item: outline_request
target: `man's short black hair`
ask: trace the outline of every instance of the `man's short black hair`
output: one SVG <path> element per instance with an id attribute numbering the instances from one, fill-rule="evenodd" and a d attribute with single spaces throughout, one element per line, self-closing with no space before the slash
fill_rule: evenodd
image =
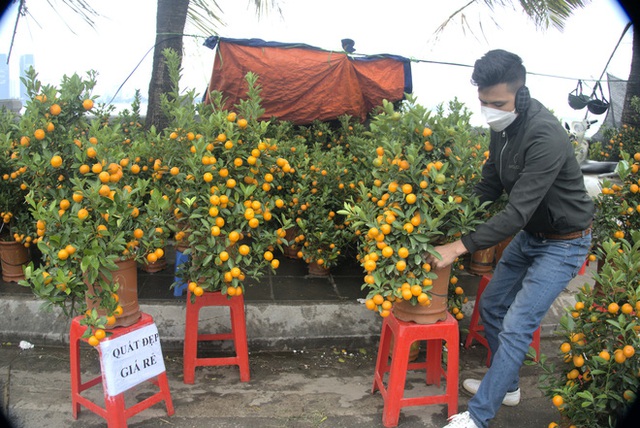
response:
<path id="1" fill-rule="evenodd" d="M 501 49 L 496 49 L 488 52 L 482 57 L 475 62 L 474 69 L 471 80 L 474 85 L 481 89 L 503 83 L 507 83 L 510 89 L 515 93 L 526 81 L 526 70 L 522 63 L 522 59 L 517 55 Z"/>

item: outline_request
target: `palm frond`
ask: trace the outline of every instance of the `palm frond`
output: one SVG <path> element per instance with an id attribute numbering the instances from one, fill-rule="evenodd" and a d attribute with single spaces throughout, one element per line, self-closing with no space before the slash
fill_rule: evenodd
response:
<path id="1" fill-rule="evenodd" d="M 220 28 L 226 25 L 222 17 L 223 12 L 216 0 L 190 0 L 187 18 L 190 23 L 194 26 L 196 30 L 207 36 L 213 34 L 217 34 Z M 280 15 L 283 15 L 278 0 L 248 0 L 248 7 L 253 7 L 258 18 L 272 12 L 276 12 Z"/>
<path id="2" fill-rule="evenodd" d="M 464 19 L 464 11 L 472 5 L 482 2 L 488 9 L 493 11 L 497 7 L 511 7 L 515 10 L 519 4 L 525 13 L 534 23 L 537 28 L 545 30 L 552 26 L 560 31 L 564 29 L 565 22 L 572 14 L 577 9 L 582 8 L 589 4 L 591 0 L 481 0 L 470 0 L 449 16 L 438 28 L 435 32 L 436 40 L 441 35 L 447 25 L 457 18 L 461 18 L 461 25 L 472 33 L 468 20 Z"/>
<path id="3" fill-rule="evenodd" d="M 282 15 L 282 11 L 279 4 L 279 0 L 253 0 L 253 5 L 257 15 L 259 19 L 263 14 L 267 14 L 272 12 L 276 12 L 280 15 Z"/>
<path id="4" fill-rule="evenodd" d="M 577 9 L 582 8 L 589 4 L 591 0 L 519 0 L 520 5 L 529 18 L 533 21 L 537 28 L 542 29 L 547 29 L 552 26 L 560 31 L 564 29 L 565 22 L 572 14 Z M 505 0 L 485 0 L 486 4 L 497 2 L 503 4 Z"/>
<path id="5" fill-rule="evenodd" d="M 443 33 L 449 23 L 450 23 L 457 17 L 463 17 L 460 19 L 464 21 L 464 10 L 473 4 L 477 2 L 477 0 L 470 0 L 470 1 L 451 14 L 449 16 L 443 23 L 439 25 L 439 26 L 434 33 L 436 40 L 438 40 L 440 35 Z M 465 27 L 463 23 L 463 32 L 465 31 Z"/>
<path id="6" fill-rule="evenodd" d="M 72 10 L 75 14 L 81 17 L 89 26 L 94 27 L 95 23 L 94 19 L 100 15 L 89 3 L 88 1 L 84 0 L 62 0 L 61 3 L 65 6 Z M 64 22 L 63 14 L 59 12 L 59 8 L 53 3 L 58 3 L 57 1 L 47 0 L 47 2 L 50 6 L 61 18 Z M 69 27 L 72 31 L 71 27 Z"/>
<path id="7" fill-rule="evenodd" d="M 218 32 L 219 28 L 226 25 L 222 19 L 222 11 L 216 0 L 190 0 L 187 15 L 187 20 L 203 35 L 207 36 Z"/>

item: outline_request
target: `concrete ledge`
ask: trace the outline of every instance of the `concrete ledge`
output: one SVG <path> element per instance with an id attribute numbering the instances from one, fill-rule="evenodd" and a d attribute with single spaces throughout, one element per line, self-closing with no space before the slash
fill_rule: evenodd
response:
<path id="1" fill-rule="evenodd" d="M 251 349 L 279 351 L 283 350 L 325 347 L 328 342 L 335 346 L 355 348 L 375 344 L 379 338 L 382 318 L 371 312 L 361 303 L 355 300 L 336 301 L 284 301 L 274 302 L 246 301 L 247 338 Z M 17 342 L 24 340 L 40 345 L 68 345 L 69 319 L 57 308 L 49 312 L 41 309 L 42 302 L 29 294 L 3 295 L 0 301 L 0 311 L 3 315 L 3 321 L 0 325 L 0 336 L 3 342 Z M 184 336 L 186 311 L 184 300 L 149 300 L 140 301 L 141 310 L 153 316 L 165 348 L 182 348 Z M 575 305 L 575 293 L 586 283 L 593 285 L 593 266 L 588 268 L 585 275 L 574 278 L 553 304 L 542 323 L 542 337 L 553 337 L 566 308 Z M 199 327 L 200 332 L 218 333 L 230 331 L 229 310 L 225 307 L 206 307 L 201 309 Z M 459 324 L 464 339 L 475 301 L 473 296 L 462 309 L 466 316 Z M 230 348 L 230 342 L 213 342 L 200 345 L 205 349 L 224 350 Z"/>
<path id="2" fill-rule="evenodd" d="M 283 350 L 310 347 L 330 341 L 337 346 L 341 344 L 352 347 L 369 345 L 377 340 L 380 334 L 381 318 L 366 309 L 362 303 L 353 302 L 288 303 L 246 303 L 247 337 L 250 347 L 265 350 Z M 0 300 L 0 308 L 4 321 L 0 329 L 3 341 L 17 342 L 24 340 L 41 345 L 67 345 L 70 321 L 58 308 L 48 313 L 41 308 L 41 301 L 31 297 L 17 295 Z M 158 328 L 164 348 L 181 348 L 184 337 L 185 321 L 185 304 L 180 302 L 148 301 L 141 303 L 141 310 L 152 315 Z M 223 307 L 206 307 L 201 310 L 199 328 L 200 332 L 221 332 L 230 331 L 229 310 Z M 217 342 L 205 347 L 224 349 L 228 344 Z"/>

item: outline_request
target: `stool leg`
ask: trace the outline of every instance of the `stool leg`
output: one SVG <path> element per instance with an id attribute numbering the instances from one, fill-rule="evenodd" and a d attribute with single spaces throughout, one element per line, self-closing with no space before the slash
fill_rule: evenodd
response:
<path id="1" fill-rule="evenodd" d="M 80 362 L 80 350 L 79 343 L 80 341 L 76 327 L 72 322 L 70 337 L 70 364 L 71 386 L 72 413 L 73 419 L 77 419 L 78 415 L 80 412 L 81 406 L 78 402 L 77 398 L 80 392 L 81 377 Z"/>
<path id="2" fill-rule="evenodd" d="M 480 320 L 480 315 L 479 304 L 482 294 L 492 278 L 492 274 L 484 274 L 480 280 L 476 296 L 476 300 L 470 321 L 469 331 L 465 340 L 465 348 L 469 348 L 474 339 L 477 341 L 488 350 L 486 361 L 486 366 L 490 368 L 491 360 L 491 352 L 487 340 L 480 332 L 484 331 L 484 326 L 479 324 Z"/>
<path id="3" fill-rule="evenodd" d="M 234 335 L 234 341 L 240 374 L 240 380 L 247 383 L 250 379 L 250 374 L 248 354 L 248 348 L 246 330 L 246 320 L 244 306 L 244 302 L 242 297 L 233 297 L 233 299 L 239 299 L 237 303 L 230 306 L 230 311 L 233 335 Z"/>
<path id="4" fill-rule="evenodd" d="M 108 428 L 127 428 L 127 420 L 126 416 L 124 394 L 122 393 L 115 396 L 108 396 L 106 392 L 106 385 L 105 388 L 105 400 L 106 416 Z"/>
<path id="5" fill-rule="evenodd" d="M 388 363 L 390 344 L 390 340 L 391 334 L 386 317 L 383 322 L 380 341 L 378 349 L 377 358 L 375 368 L 373 385 L 372 390 L 372 394 L 381 389 L 380 383 L 381 384 L 385 373 L 389 370 Z"/>
<path id="6" fill-rule="evenodd" d="M 536 355 L 534 361 L 538 362 L 539 361 L 540 353 L 540 345 L 541 331 L 541 327 L 537 327 L 539 328 L 534 332 L 533 336 L 533 340 L 531 344 L 531 346 L 535 349 Z"/>
<path id="7" fill-rule="evenodd" d="M 477 309 L 477 300 L 476 300 L 470 321 L 469 332 L 467 335 L 465 342 L 465 348 L 469 348 L 473 341 L 474 337 L 474 333 L 478 330 L 479 318 L 479 312 Z"/>
<path id="8" fill-rule="evenodd" d="M 183 382 L 186 384 L 193 384 L 195 379 L 195 370 L 197 353 L 199 307 L 196 303 L 191 304 L 191 293 L 187 292 L 186 315 L 186 319 L 185 334 L 183 352 Z"/>
<path id="9" fill-rule="evenodd" d="M 447 351 L 448 349 L 447 364 L 446 395 L 447 399 L 448 414 L 449 418 L 458 412 L 458 393 L 459 371 L 459 349 L 458 345 L 459 341 L 459 331 L 455 328 L 451 335 L 452 337 L 446 341 Z"/>
<path id="10" fill-rule="evenodd" d="M 435 339 L 427 341 L 427 352 L 426 361 L 427 363 L 426 384 L 440 386 L 442 367 L 442 340 Z"/>
<path id="11" fill-rule="evenodd" d="M 387 396 L 384 403 L 383 416 L 383 425 L 388 428 L 397 426 L 399 418 L 401 406 L 401 401 L 403 397 L 406 379 L 406 373 L 408 368 L 409 350 L 410 344 L 403 342 L 403 338 L 395 337 L 394 342 L 393 353 L 387 389 Z"/>
<path id="12" fill-rule="evenodd" d="M 483 330 L 483 327 L 479 325 L 480 317 L 479 304 L 481 295 L 493 276 L 488 274 L 487 275 L 483 275 L 479 283 L 472 315 L 470 320 L 469 333 L 466 338 L 465 343 L 465 348 L 468 348 L 472 343 L 474 339 L 478 340 L 484 346 L 488 348 L 488 346 L 478 332 Z"/>
<path id="13" fill-rule="evenodd" d="M 579 271 L 577 275 L 581 276 L 585 274 L 586 272 L 586 267 L 589 265 L 589 261 L 588 257 L 587 257 L 584 262 Z"/>
<path id="14" fill-rule="evenodd" d="M 157 377 L 158 386 L 163 395 L 167 411 L 167 416 L 172 416 L 175 412 L 170 391 L 167 376 L 165 371 Z"/>

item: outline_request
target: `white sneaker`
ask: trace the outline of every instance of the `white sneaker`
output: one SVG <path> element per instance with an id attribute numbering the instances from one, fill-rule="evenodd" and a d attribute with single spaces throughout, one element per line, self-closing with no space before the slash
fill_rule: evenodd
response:
<path id="1" fill-rule="evenodd" d="M 465 412 L 454 415 L 448 419 L 448 424 L 443 428 L 479 428 L 471 418 L 469 412 L 465 410 Z"/>
<path id="2" fill-rule="evenodd" d="M 519 404 L 521 396 L 520 387 L 518 389 L 512 392 L 507 392 L 502 402 L 503 405 L 508 406 L 515 406 Z M 481 381 L 474 379 L 464 379 L 462 387 L 468 392 L 475 395 L 479 388 Z"/>

